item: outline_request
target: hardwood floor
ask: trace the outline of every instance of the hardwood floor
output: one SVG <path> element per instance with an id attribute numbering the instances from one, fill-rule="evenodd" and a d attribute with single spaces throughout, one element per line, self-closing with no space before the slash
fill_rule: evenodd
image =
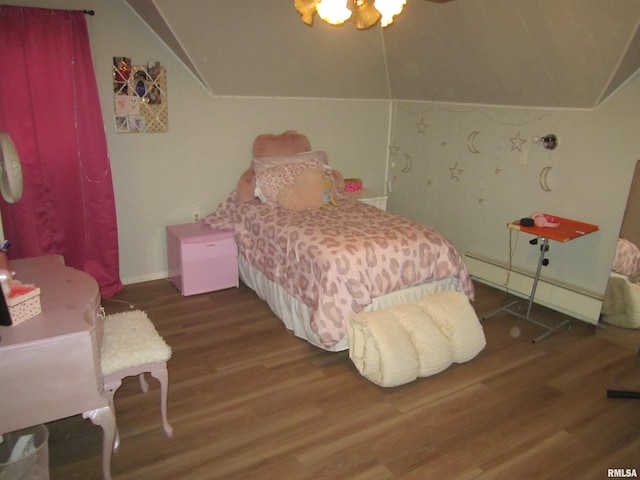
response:
<path id="1" fill-rule="evenodd" d="M 169 479 L 372 479 L 608 479 L 608 469 L 634 469 L 640 473 L 640 400 L 606 398 L 606 390 L 617 374 L 634 361 L 637 354 L 594 335 L 594 327 L 573 319 L 571 329 L 563 329 L 535 345 L 530 341 L 541 333 L 539 328 L 509 315 L 501 313 L 483 322 L 488 345 L 474 360 L 400 387 L 385 389 L 372 384 L 359 374 L 345 352 L 327 353 L 293 336 L 252 291 L 245 287 L 183 298 L 169 282 L 162 280 L 125 287 L 116 297 L 146 312 L 174 351 L 170 363 L 169 420 L 175 430 L 172 438 L 166 437 L 161 426 L 158 383 L 151 378 L 149 393 L 141 393 L 136 378 L 128 378 L 116 395 L 116 411 L 122 442 L 111 463 L 114 480 Z M 101 429 L 77 416 L 49 424 L 51 479 L 101 479 Z M 506 301 L 505 294 L 477 283 L 474 307 L 480 318 Z M 552 324 L 567 317 L 536 306 L 536 318 Z M 130 309 L 126 303 L 104 301 L 108 314 Z"/>

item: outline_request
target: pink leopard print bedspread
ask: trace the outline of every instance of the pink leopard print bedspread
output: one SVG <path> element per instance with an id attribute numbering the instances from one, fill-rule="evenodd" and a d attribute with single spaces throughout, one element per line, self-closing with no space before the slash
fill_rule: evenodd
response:
<path id="1" fill-rule="evenodd" d="M 218 228 L 233 228 L 240 253 L 269 279 L 282 285 L 286 291 L 310 307 L 312 327 L 325 347 L 331 347 L 340 341 L 347 333 L 347 321 L 355 314 L 359 313 L 376 297 L 407 287 L 449 277 L 457 277 L 459 289 L 472 299 L 474 292 L 471 278 L 459 255 L 449 241 L 437 232 L 404 218 L 348 198 L 340 198 L 335 208 L 301 211 L 273 208 L 256 200 L 244 203 L 236 201 L 235 191 L 204 221 Z"/>

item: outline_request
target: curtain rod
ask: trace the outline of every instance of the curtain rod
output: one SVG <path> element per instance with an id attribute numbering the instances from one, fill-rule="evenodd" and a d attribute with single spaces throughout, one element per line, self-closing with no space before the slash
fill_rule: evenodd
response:
<path id="1" fill-rule="evenodd" d="M 95 15 L 95 11 L 93 10 L 83 10 L 83 13 L 88 15 L 93 16 Z"/>

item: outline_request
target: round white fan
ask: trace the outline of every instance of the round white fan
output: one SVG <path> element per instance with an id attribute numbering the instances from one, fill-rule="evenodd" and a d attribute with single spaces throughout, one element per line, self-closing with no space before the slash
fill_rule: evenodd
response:
<path id="1" fill-rule="evenodd" d="M 23 187 L 22 169 L 18 153 L 10 136 L 5 132 L 0 132 L 0 192 L 5 200 L 9 203 L 16 203 L 21 199 Z"/>
<path id="2" fill-rule="evenodd" d="M 16 203 L 21 199 L 23 188 L 23 180 L 21 164 L 18 153 L 10 136 L 5 132 L 0 132 L 0 192 L 3 198 L 9 203 Z M 0 217 L 0 240 L 4 241 L 4 233 Z"/>

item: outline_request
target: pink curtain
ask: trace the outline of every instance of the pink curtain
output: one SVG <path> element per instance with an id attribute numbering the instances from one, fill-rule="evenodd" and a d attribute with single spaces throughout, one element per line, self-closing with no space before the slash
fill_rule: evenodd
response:
<path id="1" fill-rule="evenodd" d="M 0 205 L 5 236 L 11 242 L 8 256 L 12 259 L 51 254 L 63 254 L 67 265 L 88 272 L 98 281 L 103 297 L 109 298 L 122 287 L 120 279 L 116 218 L 112 180 L 105 135 L 85 16 L 83 12 L 9 6 L 0 6 L 0 56 L 2 67 L 0 77 L 0 131 L 6 131 L 12 137 L 21 159 L 24 181 L 23 197 L 17 204 L 9 204 L 2 199 Z"/>

